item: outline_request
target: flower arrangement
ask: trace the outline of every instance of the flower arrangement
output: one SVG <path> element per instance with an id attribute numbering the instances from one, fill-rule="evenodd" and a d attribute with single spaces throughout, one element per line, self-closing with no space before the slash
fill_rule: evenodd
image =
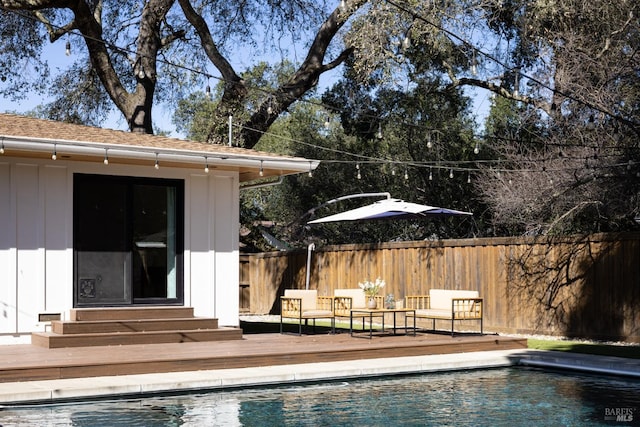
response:
<path id="1" fill-rule="evenodd" d="M 368 279 L 363 282 L 357 284 L 364 292 L 368 297 L 372 297 L 378 294 L 378 292 L 385 286 L 386 282 L 379 277 L 373 282 L 369 281 Z"/>

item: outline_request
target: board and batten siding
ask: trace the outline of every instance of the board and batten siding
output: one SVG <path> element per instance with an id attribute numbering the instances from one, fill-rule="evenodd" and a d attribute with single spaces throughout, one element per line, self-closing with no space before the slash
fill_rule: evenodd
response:
<path id="1" fill-rule="evenodd" d="M 237 173 L 213 170 L 209 173 L 193 173 L 193 169 L 143 167 L 128 165 L 76 162 L 59 159 L 54 163 L 46 160 L 0 157 L 0 335 L 16 335 L 45 330 L 45 325 L 38 322 L 41 313 L 60 313 L 64 320 L 73 304 L 73 173 L 80 173 L 182 179 L 185 183 L 184 305 L 193 307 L 195 315 L 217 317 L 220 325 L 239 326 L 238 306 L 239 256 L 238 246 L 239 220 L 239 182 Z"/>

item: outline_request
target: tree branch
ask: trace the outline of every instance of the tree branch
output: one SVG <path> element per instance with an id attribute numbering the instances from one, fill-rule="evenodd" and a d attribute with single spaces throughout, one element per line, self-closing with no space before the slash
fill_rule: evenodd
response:
<path id="1" fill-rule="evenodd" d="M 75 20 L 69 23 L 62 27 L 58 26 L 53 26 L 49 20 L 38 10 L 32 12 L 36 18 L 42 23 L 43 23 L 49 35 L 49 42 L 53 43 L 65 34 L 75 28 Z"/>
<path id="2" fill-rule="evenodd" d="M 196 12 L 188 0 L 178 0 L 179 3 L 187 19 L 194 28 L 209 59 L 220 72 L 225 82 L 232 83 L 234 87 L 239 84 L 242 80 L 237 74 L 230 63 L 219 51 L 214 41 L 209 28 L 206 22 L 201 15 Z M 243 91 L 246 93 L 246 89 Z"/>
<path id="3" fill-rule="evenodd" d="M 319 77 L 322 73 L 335 68 L 346 60 L 353 50 L 349 47 L 343 51 L 337 58 L 327 64 L 323 64 L 326 53 L 331 42 L 347 20 L 367 1 L 365 0 L 348 1 L 346 10 L 337 7 L 324 22 L 317 33 L 304 61 L 293 76 L 289 80 L 276 90 L 275 98 L 263 103 L 251 117 L 242 133 L 245 148 L 253 148 L 257 143 L 265 130 L 273 123 L 280 113 L 286 109 L 308 91 L 317 85 Z"/>

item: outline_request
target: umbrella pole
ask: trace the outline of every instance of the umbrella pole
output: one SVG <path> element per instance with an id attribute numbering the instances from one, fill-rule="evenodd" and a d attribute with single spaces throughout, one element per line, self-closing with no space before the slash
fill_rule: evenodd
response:
<path id="1" fill-rule="evenodd" d="M 307 257 L 306 272 L 306 284 L 305 289 L 307 290 L 309 289 L 310 281 L 310 276 L 311 258 L 312 252 L 315 248 L 315 245 L 316 244 L 312 243 L 308 245 Z"/>

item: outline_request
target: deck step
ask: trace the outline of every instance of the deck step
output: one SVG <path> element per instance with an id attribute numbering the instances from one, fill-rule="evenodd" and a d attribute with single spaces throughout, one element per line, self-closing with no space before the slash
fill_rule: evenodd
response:
<path id="1" fill-rule="evenodd" d="M 31 339 L 33 345 L 48 348 L 104 346 L 139 344 L 176 343 L 193 342 L 205 342 L 242 339 L 242 330 L 238 328 L 219 328 L 215 329 L 191 330 L 174 330 L 135 332 L 91 333 L 69 334 L 59 334 L 52 332 L 33 333 Z"/>
<path id="2" fill-rule="evenodd" d="M 189 318 L 194 316 L 193 307 L 188 307 L 178 306 L 174 307 L 160 306 L 152 306 L 148 307 L 122 307 L 80 308 L 70 309 L 70 321 L 89 321 L 112 320 L 156 319 Z"/>
<path id="3" fill-rule="evenodd" d="M 32 333 L 31 344 L 46 348 L 113 346 L 141 344 L 156 344 L 234 340 L 243 339 L 242 328 L 220 328 L 217 318 L 194 317 L 193 307 L 181 307 L 151 306 L 149 307 L 130 307 L 84 308 L 70 310 L 70 320 L 62 321 L 57 320 L 51 321 L 51 331 Z"/>
<path id="4" fill-rule="evenodd" d="M 204 318 L 193 317 L 189 318 L 151 319 L 115 320 L 77 321 L 51 321 L 51 332 L 62 334 L 111 333 L 118 332 L 137 332 L 171 330 L 181 330 L 218 329 L 218 320 L 214 318 Z"/>

